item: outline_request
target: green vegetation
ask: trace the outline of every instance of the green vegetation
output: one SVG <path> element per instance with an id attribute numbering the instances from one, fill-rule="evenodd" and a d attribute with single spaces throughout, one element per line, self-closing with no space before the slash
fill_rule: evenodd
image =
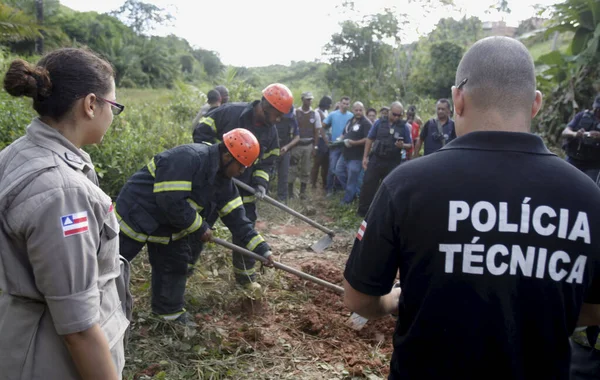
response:
<path id="1" fill-rule="evenodd" d="M 534 43 L 530 45 L 525 41 L 534 60 L 538 60 L 541 56 L 551 52 L 554 44 L 553 39 L 549 38 L 544 41 Z M 559 35 L 557 42 L 557 50 L 563 54 L 567 53 L 573 36 L 572 33 L 565 32 L 565 33 Z"/>
<path id="2" fill-rule="evenodd" d="M 117 196 L 125 181 L 136 171 L 148 163 L 155 154 L 179 145 L 192 142 L 192 131 L 190 123 L 197 111 L 198 105 L 204 103 L 203 95 L 181 82 L 175 91 L 146 91 L 145 96 L 139 96 L 139 90 L 125 90 L 119 94 L 119 101 L 126 105 L 126 110 L 116 118 L 104 138 L 102 144 L 85 148 L 90 154 L 95 165 L 103 190 L 113 197 Z"/>
<path id="3" fill-rule="evenodd" d="M 551 26 L 546 30 L 546 35 L 550 35 L 556 32 L 563 33 L 568 32 L 573 36 L 566 51 L 553 51 L 540 56 L 536 62 L 539 70 L 538 79 L 539 86 L 546 94 L 545 106 L 537 119 L 535 131 L 542 135 L 549 143 L 558 145 L 560 141 L 560 134 L 574 114 L 590 107 L 594 97 L 600 90 L 600 2 L 583 0 L 569 0 L 555 6 L 555 11 L 551 20 Z"/>
<path id="4" fill-rule="evenodd" d="M 274 65 L 260 68 L 225 67 L 215 52 L 193 47 L 177 36 L 148 37 L 154 22 L 171 20 L 162 9 L 134 0 L 130 0 L 112 14 L 79 13 L 59 5 L 57 0 L 43 0 L 43 23 L 36 19 L 36 0 L 4 0 L 0 6 L 0 71 L 5 73 L 10 61 L 18 56 L 36 62 L 42 36 L 44 52 L 62 46 L 88 46 L 110 60 L 117 72 L 117 99 L 127 107 L 115 120 L 101 144 L 84 148 L 91 154 L 103 189 L 114 198 L 125 181 L 160 151 L 192 141 L 190 122 L 206 99 L 204 93 L 217 84 L 228 86 L 232 101 L 249 101 L 260 97 L 260 90 L 273 81 L 287 84 L 298 100 L 302 91 L 312 91 L 315 97 L 348 95 L 376 108 L 396 100 L 417 106 L 419 116 L 425 121 L 435 114 L 435 98 L 448 97 L 459 57 L 472 43 L 485 36 L 480 19 L 441 19 L 431 33 L 410 44 L 402 44 L 397 37 L 404 26 L 403 18 L 388 11 L 366 16 L 360 21 L 344 21 L 340 33 L 333 35 L 326 49 L 330 63 L 294 62 L 289 66 Z M 233 287 L 230 253 L 210 244 L 189 283 L 186 301 L 200 327 L 194 330 L 163 323 L 149 314 L 150 268 L 142 253 L 133 266 L 132 285 L 136 300 L 132 337 L 127 353 L 126 379 L 330 378 L 384 376 L 391 345 L 364 334 L 343 336 L 344 307 L 336 295 L 319 293 L 302 282 L 271 270 L 260 278 L 267 291 L 268 309 L 262 317 L 247 316 L 239 304 L 244 292 Z M 545 95 L 545 107 L 535 122 L 535 129 L 558 154 L 558 135 L 575 112 L 589 106 L 594 94 L 600 91 L 600 3 L 586 0 L 566 0 L 543 26 L 529 19 L 517 31 L 537 62 L 539 86 Z M 335 245 L 322 258 L 342 268 L 360 220 L 354 209 L 339 205 L 340 194 L 325 200 L 315 192 L 310 202 L 291 200 L 290 205 L 336 231 Z M 302 257 L 321 232 L 300 229 L 297 237 L 276 232 L 284 228 L 297 228 L 289 216 L 276 209 L 261 205 L 261 223 L 270 224 L 259 228 L 283 261 L 304 270 Z M 0 150 L 22 135 L 34 115 L 30 99 L 13 98 L 0 89 Z M 225 237 L 227 230 L 217 223 L 217 235 Z M 317 314 L 324 309 L 329 315 Z"/>
<path id="5" fill-rule="evenodd" d="M 43 34 L 45 50 L 61 46 L 88 46 L 108 58 L 116 68 L 119 101 L 127 106 L 126 111 L 116 119 L 101 145 L 86 148 L 94 160 L 103 188 L 114 197 L 126 179 L 143 165 L 156 153 L 179 144 L 191 142 L 191 121 L 205 100 L 204 92 L 218 83 L 228 86 L 233 101 L 249 101 L 259 97 L 261 89 L 275 81 L 287 84 L 298 100 L 303 91 L 312 91 L 316 98 L 329 94 L 336 99 L 346 94 L 370 107 L 378 108 L 396 99 L 417 106 L 419 116 L 425 121 L 435 114 L 435 99 L 449 96 L 456 66 L 463 52 L 473 43 L 484 36 L 481 21 L 476 18 L 441 19 L 433 31 L 412 44 L 400 44 L 397 36 L 404 24 L 403 18 L 387 10 L 379 14 L 365 15 L 361 21 L 344 21 L 340 33 L 334 34 L 325 49 L 332 63 L 294 62 L 289 66 L 275 65 L 261 68 L 225 67 L 214 52 L 191 48 L 188 42 L 175 36 L 150 37 L 146 35 L 157 21 L 170 21 L 170 16 L 163 10 L 136 0 L 130 0 L 112 14 L 82 13 L 60 6 L 56 0 L 44 0 L 44 24 L 39 26 L 34 16 L 37 3 L 33 0 L 10 0 L 0 6 L 0 68 L 4 73 L 11 59 L 19 54 L 34 63 L 40 56 L 34 54 L 37 39 Z M 523 22 L 518 30 L 539 66 L 540 87 L 546 95 L 546 107 L 536 122 L 536 130 L 552 145 L 558 144 L 557 135 L 575 111 L 585 107 L 600 86 L 597 61 L 598 29 L 598 4 L 580 0 L 570 0 L 556 7 L 555 16 L 542 26 L 533 19 Z M 27 99 L 15 99 L 0 90 L 0 149 L 21 136 L 34 114 Z"/>

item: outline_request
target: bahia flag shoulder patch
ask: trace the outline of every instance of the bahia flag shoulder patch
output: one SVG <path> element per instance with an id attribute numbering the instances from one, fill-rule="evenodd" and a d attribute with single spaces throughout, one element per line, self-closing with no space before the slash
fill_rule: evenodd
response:
<path id="1" fill-rule="evenodd" d="M 73 235 L 80 234 L 88 231 L 88 224 L 87 211 L 84 211 L 76 213 L 67 215 L 61 217 L 61 223 L 63 232 L 63 236 L 66 237 Z"/>
<path id="2" fill-rule="evenodd" d="M 365 230 L 366 232 L 367 223 L 364 219 L 360 226 L 357 233 L 356 237 L 358 240 L 362 240 Z"/>

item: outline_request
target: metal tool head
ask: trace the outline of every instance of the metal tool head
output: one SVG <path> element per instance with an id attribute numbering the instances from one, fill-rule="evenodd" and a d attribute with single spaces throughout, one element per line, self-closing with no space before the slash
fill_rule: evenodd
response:
<path id="1" fill-rule="evenodd" d="M 361 316 L 355 313 L 353 313 L 348 319 L 345 324 L 357 331 L 360 331 L 365 325 L 368 321 L 368 319 Z"/>
<path id="2" fill-rule="evenodd" d="M 314 243 L 311 247 L 312 250 L 317 253 L 321 253 L 330 246 L 333 242 L 333 240 L 331 236 L 327 234 L 328 235 L 324 235 L 321 239 Z"/>

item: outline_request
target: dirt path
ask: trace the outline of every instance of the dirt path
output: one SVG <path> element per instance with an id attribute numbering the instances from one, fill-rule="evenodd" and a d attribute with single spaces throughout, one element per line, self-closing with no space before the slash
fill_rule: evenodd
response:
<path id="1" fill-rule="evenodd" d="M 194 313 L 198 328 L 181 328 L 157 322 L 145 313 L 141 313 L 142 321 L 134 324 L 132 336 L 133 340 L 128 359 L 134 363 L 129 370 L 130 378 L 141 379 L 157 378 L 172 379 L 341 379 L 361 378 L 378 379 L 387 377 L 389 359 L 392 351 L 391 342 L 395 321 L 392 317 L 370 322 L 360 331 L 353 330 L 345 323 L 351 313 L 344 307 L 342 297 L 329 290 L 281 271 L 267 270 L 260 278 L 265 293 L 263 300 L 249 301 L 240 290 L 233 288 L 230 268 L 227 264 L 228 253 L 214 247 L 208 249 L 202 264 L 204 269 L 189 280 L 187 294 L 188 310 Z M 344 266 L 356 231 L 337 230 L 333 246 L 321 254 L 314 253 L 308 247 L 324 234 L 301 221 L 295 220 L 273 207 L 263 207 L 256 227 L 273 248 L 278 261 L 338 285 L 342 283 Z M 333 226 L 317 201 L 308 206 L 291 203 L 293 207 L 309 214 L 320 222 Z M 144 355 L 141 351 L 153 345 L 157 355 Z M 143 278 L 143 270 L 137 273 Z"/>

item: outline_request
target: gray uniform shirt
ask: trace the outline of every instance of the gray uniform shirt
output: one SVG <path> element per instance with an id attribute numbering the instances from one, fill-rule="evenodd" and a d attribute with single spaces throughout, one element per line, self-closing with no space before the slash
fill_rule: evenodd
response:
<path id="1" fill-rule="evenodd" d="M 121 375 L 124 365 L 123 338 L 129 323 L 125 315 L 128 292 L 128 264 L 118 256 L 118 224 L 110 199 L 97 185 L 97 178 L 88 155 L 73 145 L 57 131 L 36 118 L 27 129 L 27 134 L 0 152 L 0 291 L 0 372 L 2 379 L 79 379 L 75 366 L 61 336 L 86 330 L 98 323 L 106 335 L 117 370 Z"/>

